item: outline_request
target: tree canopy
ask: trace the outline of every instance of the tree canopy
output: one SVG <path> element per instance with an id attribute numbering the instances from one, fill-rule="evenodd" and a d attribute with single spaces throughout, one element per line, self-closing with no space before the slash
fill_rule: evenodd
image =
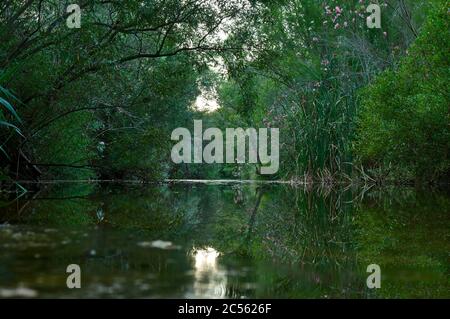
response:
<path id="1" fill-rule="evenodd" d="M 81 28 L 69 28 L 65 22 L 71 15 L 68 1 L 46 0 L 4 0 L 0 5 L 0 23 L 1 152 L 2 176 L 14 179 L 77 179 L 100 178 L 158 180 L 168 177 L 225 177 L 256 178 L 254 165 L 213 165 L 206 168 L 173 165 L 170 159 L 170 132 L 177 127 L 191 127 L 194 119 L 202 119 L 214 127 L 277 127 L 281 129 L 280 172 L 272 178 L 336 180 L 340 175 L 352 178 L 364 171 L 373 177 L 395 165 L 407 170 L 397 170 L 393 178 L 433 179 L 448 173 L 448 57 L 448 26 L 447 1 L 439 0 L 424 2 L 402 0 L 378 1 L 383 13 L 381 28 L 369 29 L 366 24 L 368 1 L 341 2 L 334 0 L 209 0 L 125 0 L 121 1 L 107 0 L 80 1 Z M 207 91 L 221 107 L 215 112 L 200 112 L 194 108 L 196 99 Z"/>

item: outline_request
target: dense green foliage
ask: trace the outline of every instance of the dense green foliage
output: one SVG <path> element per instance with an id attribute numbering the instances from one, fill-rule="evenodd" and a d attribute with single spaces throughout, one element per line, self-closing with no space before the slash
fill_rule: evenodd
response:
<path id="1" fill-rule="evenodd" d="M 322 181 L 333 181 L 337 175 L 359 175 L 359 160 L 354 155 L 355 119 L 361 101 L 358 97 L 358 91 L 375 79 L 378 73 L 387 68 L 396 69 L 399 58 L 404 54 L 419 32 L 418 28 L 426 18 L 433 3 L 394 1 L 383 7 L 382 29 L 368 29 L 365 25 L 365 2 L 341 4 L 336 1 L 290 1 L 282 5 L 268 6 L 264 12 L 270 18 L 261 22 L 256 36 L 265 40 L 265 49 L 256 52 L 254 59 L 247 63 L 235 57 L 228 60 L 232 81 L 223 82 L 220 92 L 221 103 L 224 108 L 230 108 L 250 125 L 281 127 L 281 177 L 306 177 L 310 179 L 318 178 Z M 358 144 L 364 145 L 373 128 L 366 126 L 360 130 L 365 134 L 357 137 Z M 428 148 L 439 147 L 441 153 L 448 154 L 448 145 L 425 141 Z M 434 27 L 433 32 L 437 38 L 443 29 L 447 31 L 446 25 L 429 21 Z M 440 70 L 447 68 L 444 61 L 436 61 L 432 68 L 438 65 Z M 392 92 L 383 92 L 378 97 L 377 103 L 383 103 L 383 95 L 392 95 Z M 441 48 L 448 51 L 448 41 L 441 41 Z M 383 141 L 391 147 L 395 147 L 395 142 L 390 139 Z M 448 124 L 448 116 L 440 116 L 441 123 Z M 445 86 L 446 74 L 442 74 L 439 82 Z M 410 122 L 410 128 L 424 123 Z M 434 160 L 440 165 L 444 164 L 441 157 Z M 439 136 L 444 140 L 449 137 L 443 133 Z M 379 127 L 380 133 L 387 128 Z M 379 144 L 378 139 L 372 143 Z M 441 88 L 445 94 L 445 87 Z"/>
<path id="2" fill-rule="evenodd" d="M 2 148 L 6 151 L 1 159 L 3 168 L 9 170 L 16 179 L 34 179 L 139 178 L 159 179 L 168 174 L 170 167 L 170 133 L 173 128 L 188 125 L 192 120 L 192 104 L 198 94 L 198 79 L 212 58 L 212 52 L 229 49 L 216 35 L 224 20 L 233 18 L 238 22 L 244 10 L 251 15 L 251 6 L 245 1 L 143 1 L 83 1 L 80 5 L 82 12 L 81 29 L 70 29 L 66 25 L 68 3 L 64 1 L 32 1 L 3 1 L 0 7 L 0 85 L 10 90 L 21 102 L 11 101 L 24 121 L 21 127 L 25 138 L 10 136 L 10 132 L 2 128 Z"/>
<path id="3" fill-rule="evenodd" d="M 191 127 L 194 119 L 203 119 L 206 127 L 280 127 L 280 169 L 276 178 L 334 181 L 343 176 L 354 178 L 361 172 L 373 172 L 395 166 L 393 178 L 434 179 L 447 173 L 449 168 L 448 83 L 448 0 L 421 1 L 403 0 L 379 1 L 382 8 L 382 29 L 369 29 L 366 25 L 368 1 L 343 2 L 335 0 L 249 0 L 81 1 L 82 23 L 80 30 L 66 27 L 68 2 L 48 0 L 7 1 L 0 4 L 1 165 L 2 173 L 16 179 L 123 179 L 160 180 L 166 178 L 257 178 L 255 165 L 174 165 L 170 159 L 170 132 L 177 127 Z M 207 92 L 221 105 L 218 111 L 208 113 L 195 110 L 196 99 Z M 432 10 L 440 8 L 439 15 Z"/>
<path id="4" fill-rule="evenodd" d="M 357 149 L 366 165 L 393 167 L 394 172 L 410 179 L 416 177 L 424 179 L 431 179 L 448 172 L 450 168 L 450 98 L 448 90 L 448 82 L 450 78 L 450 61 L 449 54 L 450 32 L 450 22 L 447 5 L 441 5 L 429 18 L 420 35 L 401 62 L 398 70 L 384 72 L 376 81 L 363 91 L 361 98 L 362 102 Z"/>
<path id="5" fill-rule="evenodd" d="M 449 195 L 406 188 L 390 193 L 388 187 L 379 192 L 373 183 L 450 181 L 449 24 L 449 0 L 77 0 L 0 0 L 0 241 L 3 251 L 0 257 L 0 297 L 105 297 L 160 297 L 305 298 L 449 297 L 448 255 Z M 181 127 L 193 132 L 194 120 L 203 120 L 203 128 L 280 128 L 280 168 L 275 175 L 260 175 L 261 155 L 253 163 L 175 164 L 171 158 L 173 129 Z M 83 268 L 83 289 L 68 289 L 66 266 L 75 263 Z M 383 289 L 367 288 L 367 265 L 375 263 L 382 267 Z M 381 28 L 367 28 L 367 6 L 374 1 L 382 7 Z M 73 14 L 65 10 L 72 1 L 81 5 L 81 28 L 68 28 L 65 20 Z M 219 181 L 177 181 L 172 179 L 223 179 Z M 270 179 L 275 181 L 241 181 L 245 179 Z M 6 193 L 16 188 L 14 200 Z M 207 104 L 220 106 L 213 110 Z"/>

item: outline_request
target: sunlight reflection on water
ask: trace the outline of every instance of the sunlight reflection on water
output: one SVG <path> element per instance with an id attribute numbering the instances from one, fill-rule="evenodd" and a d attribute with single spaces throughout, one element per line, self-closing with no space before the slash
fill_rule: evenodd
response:
<path id="1" fill-rule="evenodd" d="M 191 254 L 194 262 L 194 282 L 192 287 L 192 291 L 188 292 L 186 297 L 203 298 L 222 298 L 226 297 L 227 276 L 226 271 L 222 268 L 218 262 L 218 257 L 222 254 L 212 247 L 198 248 L 193 247 Z"/>

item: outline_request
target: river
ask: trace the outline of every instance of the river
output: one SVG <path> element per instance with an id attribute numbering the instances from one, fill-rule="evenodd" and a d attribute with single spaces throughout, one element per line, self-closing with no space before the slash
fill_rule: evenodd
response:
<path id="1" fill-rule="evenodd" d="M 45 185 L 40 192 L 27 194 L 17 199 L 3 198 L 0 210 L 0 297 L 20 297 L 43 298 L 55 297 L 216 298 L 450 298 L 450 237 L 450 197 L 448 192 L 430 191 L 420 192 L 410 188 L 311 190 L 284 184 L 254 183 L 195 183 L 183 182 L 158 185 L 100 185 L 77 183 Z M 369 264 L 379 264 L 381 273 L 381 288 L 369 289 L 366 283 Z M 73 264 L 79 265 L 81 288 L 68 289 L 66 267 Z"/>

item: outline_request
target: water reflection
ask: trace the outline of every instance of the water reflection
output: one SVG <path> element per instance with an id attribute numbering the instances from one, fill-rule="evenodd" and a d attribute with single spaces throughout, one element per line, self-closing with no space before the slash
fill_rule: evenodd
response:
<path id="1" fill-rule="evenodd" d="M 223 185 L 199 185 L 191 187 L 180 185 L 134 188 L 102 188 L 95 190 L 72 189 L 65 185 L 59 189 L 50 189 L 0 208 L 0 266 L 0 296 L 25 295 L 28 291 L 22 287 L 35 291 L 38 298 L 60 297 L 243 298 L 286 298 L 449 297 L 450 285 L 448 254 L 450 243 L 448 232 L 450 225 L 450 197 L 447 193 L 419 192 L 395 188 L 390 192 L 369 192 L 362 196 L 358 190 L 334 191 L 324 193 L 294 188 L 284 185 L 249 185 L 231 186 Z M 82 267 L 84 290 L 70 290 L 66 288 L 66 266 L 74 262 Z M 368 291 L 366 285 L 366 266 L 373 262 L 382 266 L 383 289 Z"/>
<path id="2" fill-rule="evenodd" d="M 218 258 L 221 254 L 215 249 L 211 247 L 199 248 L 194 247 L 191 253 L 194 263 L 194 268 L 193 272 L 194 282 L 192 287 L 192 291 L 189 291 L 186 296 L 188 298 L 222 298 L 226 297 L 227 277 L 227 271 L 221 267 L 218 261 Z"/>

